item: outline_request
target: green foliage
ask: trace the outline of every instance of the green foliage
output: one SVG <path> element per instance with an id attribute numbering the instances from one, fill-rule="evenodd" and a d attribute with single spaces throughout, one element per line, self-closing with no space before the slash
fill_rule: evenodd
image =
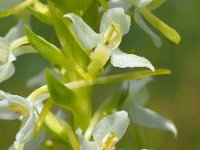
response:
<path id="1" fill-rule="evenodd" d="M 76 103 L 77 103 L 76 101 L 77 97 L 75 93 L 65 86 L 54 77 L 51 72 L 47 70 L 46 73 L 48 89 L 49 89 L 49 92 L 53 101 L 54 101 L 54 103 L 64 108 L 68 109 L 72 111 L 76 111 L 74 110 L 76 107 Z"/>

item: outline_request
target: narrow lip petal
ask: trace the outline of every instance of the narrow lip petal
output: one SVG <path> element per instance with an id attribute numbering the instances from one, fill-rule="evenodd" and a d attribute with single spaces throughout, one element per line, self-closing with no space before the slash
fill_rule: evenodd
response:
<path id="1" fill-rule="evenodd" d="M 114 22 L 120 25 L 122 33 L 122 35 L 123 35 L 129 32 L 130 28 L 131 22 L 130 16 L 125 14 L 123 8 L 114 8 L 107 10 L 103 15 L 101 21 L 100 30 L 101 34 L 103 32 L 105 32 L 112 22 Z"/>
<path id="2" fill-rule="evenodd" d="M 102 142 L 106 135 L 113 133 L 116 135 L 117 139 L 120 140 L 125 133 L 128 127 L 130 120 L 126 111 L 119 111 L 105 117 L 98 122 L 95 127 L 93 131 L 93 137 L 95 142 L 99 145 L 101 145 Z"/>
<path id="3" fill-rule="evenodd" d="M 155 70 L 155 69 L 151 63 L 150 62 L 150 61 L 143 57 L 138 56 L 133 54 L 127 54 L 123 52 L 119 49 L 117 49 L 113 51 L 111 55 L 111 63 L 114 67 L 125 68 L 131 68 L 140 67 L 144 67 L 148 68 L 154 72 Z"/>
<path id="4" fill-rule="evenodd" d="M 100 34 L 97 33 L 92 30 L 91 27 L 88 26 L 82 19 L 82 18 L 75 14 L 71 13 L 67 14 L 66 14 L 62 17 L 67 18 L 68 18 L 72 21 L 73 25 L 73 29 L 77 37 L 80 42 L 84 47 L 85 49 L 90 50 L 97 46 L 97 45 L 100 41 Z"/>

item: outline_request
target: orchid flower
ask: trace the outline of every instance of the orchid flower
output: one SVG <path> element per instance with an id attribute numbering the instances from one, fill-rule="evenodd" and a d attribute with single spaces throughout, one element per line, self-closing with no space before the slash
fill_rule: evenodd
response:
<path id="1" fill-rule="evenodd" d="M 94 141 L 88 141 L 82 136 L 82 132 L 80 128 L 78 129 L 76 133 L 77 133 L 80 143 L 81 150 L 114 150 L 117 143 L 123 136 L 125 133 L 128 127 L 130 121 L 129 120 L 128 113 L 125 111 L 119 111 L 105 117 L 98 122 L 95 127 L 93 131 L 93 137 Z"/>
<path id="2" fill-rule="evenodd" d="M 136 8 L 134 12 L 134 17 L 135 21 L 143 31 L 144 31 L 152 38 L 153 42 L 157 47 L 161 47 L 162 43 L 161 39 L 157 34 L 152 31 L 146 23 L 143 18 L 140 14 Z M 126 11 L 131 9 L 133 5 L 131 2 L 131 0 L 111 0 L 107 2 L 109 7 L 110 8 L 123 7 L 124 11 L 125 9 Z M 145 7 L 146 6 L 150 4 L 154 0 L 136 0 L 138 1 L 134 1 L 136 6 L 139 8 Z M 102 8 L 100 8 L 100 11 L 102 11 Z"/>
<path id="3" fill-rule="evenodd" d="M 27 40 L 24 36 L 23 27 L 23 21 L 19 21 L 17 25 L 10 29 L 8 33 L 7 33 L 5 37 L 0 37 L 0 83 L 6 80 L 11 77 L 14 73 L 15 72 L 15 68 L 12 62 L 15 61 L 17 56 L 27 53 L 30 53 L 35 52 L 33 48 L 30 46 L 24 45 L 25 43 L 26 45 L 28 41 Z M 22 46 L 23 44 L 24 46 Z"/>
<path id="4" fill-rule="evenodd" d="M 165 0 L 111 0 L 107 2 L 109 7 L 109 8 L 122 7 L 126 10 L 131 10 L 129 9 L 133 6 L 135 7 L 134 12 L 134 18 L 136 22 L 139 26 L 142 29 L 151 37 L 154 43 L 157 47 L 160 47 L 162 44 L 161 38 L 150 29 L 144 20 L 143 17 L 153 26 L 159 30 L 163 35 L 173 42 L 177 44 L 180 42 L 181 38 L 179 34 L 172 28 L 170 27 L 165 23 L 157 17 L 150 11 L 152 11 L 157 8 L 165 2 Z"/>
<path id="5" fill-rule="evenodd" d="M 99 68 L 102 68 L 111 57 L 111 64 L 115 67 L 124 68 L 131 67 L 129 68 L 140 67 L 146 67 L 154 71 L 154 68 L 150 62 L 146 59 L 133 54 L 127 54 L 123 52 L 119 49 L 119 46 L 122 40 L 123 35 L 124 35 L 129 32 L 130 27 L 131 23 L 130 17 L 123 12 L 125 11 L 121 8 L 112 8 L 114 9 L 110 9 L 104 13 L 101 20 L 100 29 L 100 33 L 97 33 L 92 30 L 80 17 L 72 13 L 64 15 L 65 18 L 70 18 L 73 24 L 73 29 L 75 34 L 79 41 L 86 50 L 92 50 L 94 47 L 95 49 L 91 56 L 91 60 L 92 60 L 88 67 L 88 71 L 91 72 L 97 68 L 99 65 Z"/>
<path id="6" fill-rule="evenodd" d="M 39 116 L 39 114 L 43 106 L 42 103 L 42 101 L 46 99 L 46 97 L 42 97 L 33 102 L 29 99 L 26 99 L 22 97 L 15 95 L 11 95 L 11 94 L 0 91 L 0 119 L 9 120 L 13 120 L 18 119 L 22 120 L 22 125 L 20 130 L 16 135 L 16 136 L 13 148 L 16 150 L 22 149 L 25 143 L 26 143 L 32 139 L 36 123 Z"/>

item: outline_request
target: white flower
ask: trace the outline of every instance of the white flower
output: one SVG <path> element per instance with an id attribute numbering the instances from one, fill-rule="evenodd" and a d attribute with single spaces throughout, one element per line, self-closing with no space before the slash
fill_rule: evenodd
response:
<path id="1" fill-rule="evenodd" d="M 95 127 L 93 131 L 93 137 L 94 141 L 88 141 L 82 136 L 82 132 L 81 129 L 78 129 L 76 133 L 77 133 L 80 143 L 81 150 L 114 150 L 117 143 L 123 136 L 125 133 L 128 127 L 130 121 L 129 120 L 127 112 L 123 111 L 119 111 L 105 117 L 98 122 Z"/>
<path id="2" fill-rule="evenodd" d="M 23 27 L 24 23 L 23 21 L 19 21 L 17 25 L 11 28 L 7 34 L 6 33 L 5 37 L 0 37 L 0 83 L 6 80 L 11 77 L 14 73 L 15 72 L 15 68 L 12 62 L 15 61 L 17 56 L 21 55 L 26 53 L 35 52 L 31 46 L 26 46 L 28 45 L 22 46 L 23 45 L 28 43 L 20 40 L 19 39 L 24 36 Z M 26 39 L 25 40 L 26 42 Z M 21 42 L 23 43 L 20 43 Z"/>
<path id="3" fill-rule="evenodd" d="M 42 101 L 46 99 L 46 97 L 42 97 L 34 102 L 31 101 L 22 97 L 15 95 L 11 95 L 11 94 L 0 91 L 0 119 L 9 120 L 19 119 L 22 120 L 22 126 L 18 133 L 17 132 L 14 144 L 14 149 L 17 150 L 21 148 L 19 147 L 23 147 L 23 145 L 32 139 L 36 123 L 40 112 L 43 106 L 42 103 Z"/>
<path id="4" fill-rule="evenodd" d="M 111 0 L 107 2 L 109 7 L 112 8 L 118 7 L 122 7 L 126 10 L 129 10 L 133 5 L 134 2 L 136 7 L 141 8 L 147 6 L 153 2 L 155 0 L 132 0 L 134 1 L 130 0 Z M 136 8 L 134 12 L 134 18 L 136 22 L 142 30 L 144 30 L 152 39 L 154 43 L 157 47 L 160 47 L 162 44 L 161 38 L 155 33 L 150 29 L 146 23 L 143 18 L 137 10 L 137 8 Z M 101 8 L 100 11 L 102 11 Z"/>
<path id="5" fill-rule="evenodd" d="M 69 18 L 72 20 L 74 32 L 78 39 L 85 49 L 90 50 L 94 48 L 95 48 L 94 53 L 92 53 L 91 57 L 92 61 L 88 67 L 88 70 L 91 70 L 99 66 L 103 67 L 111 56 L 111 64 L 115 67 L 125 68 L 130 67 L 132 68 L 137 67 L 146 67 L 154 71 L 154 68 L 150 62 L 146 59 L 133 54 L 127 54 L 121 51 L 119 48 L 122 38 L 122 36 L 129 32 L 131 21 L 129 16 L 125 14 L 123 9 L 121 8 L 112 8 L 114 9 L 110 9 L 103 14 L 101 21 L 100 28 L 100 32 L 99 34 L 95 32 L 78 16 L 72 13 L 64 15 L 65 18 Z"/>

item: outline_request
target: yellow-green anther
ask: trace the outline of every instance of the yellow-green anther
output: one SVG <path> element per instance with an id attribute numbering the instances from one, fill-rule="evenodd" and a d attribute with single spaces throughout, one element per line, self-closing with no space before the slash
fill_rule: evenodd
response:
<path id="1" fill-rule="evenodd" d="M 114 49 L 118 47 L 120 45 L 122 38 L 121 28 L 119 24 L 112 22 L 111 24 L 102 36 L 101 38 L 101 42 L 108 46 L 110 48 Z"/>
<path id="2" fill-rule="evenodd" d="M 110 133 L 106 135 L 102 141 L 102 146 L 101 150 L 114 150 L 115 148 L 116 143 L 117 145 L 118 139 L 114 133 Z"/>
<path id="3" fill-rule="evenodd" d="M 13 104 L 11 105 L 10 105 L 8 109 L 20 115 L 23 115 L 25 117 L 29 116 L 29 110 L 27 110 L 24 106 L 17 104 Z"/>

